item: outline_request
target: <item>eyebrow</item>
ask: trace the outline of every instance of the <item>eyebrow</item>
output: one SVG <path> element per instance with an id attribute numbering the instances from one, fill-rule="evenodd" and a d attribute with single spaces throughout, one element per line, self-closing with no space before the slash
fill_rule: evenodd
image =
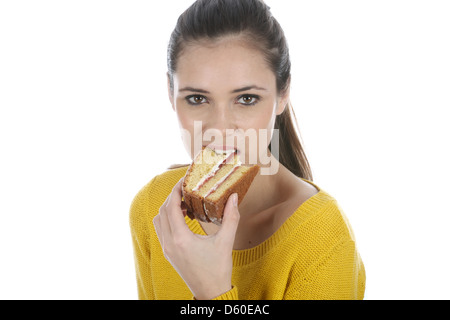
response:
<path id="1" fill-rule="evenodd" d="M 209 94 L 210 92 L 205 90 L 191 87 L 185 87 L 181 89 L 179 89 L 180 92 L 187 91 L 197 92 L 202 93 Z"/>
<path id="2" fill-rule="evenodd" d="M 265 90 L 267 89 L 253 85 L 249 85 L 251 86 L 248 86 L 233 90 L 231 93 L 236 93 L 251 90 L 251 89 L 267 91 Z M 197 88 L 189 87 L 185 87 L 181 89 L 179 89 L 180 92 L 187 91 L 202 93 L 209 94 L 210 92 L 206 90 Z"/>
<path id="3" fill-rule="evenodd" d="M 251 89 L 260 90 L 266 91 L 266 89 L 264 88 L 253 85 L 249 86 L 247 86 L 242 88 L 233 90 L 232 93 L 236 93 L 239 92 L 251 90 Z"/>

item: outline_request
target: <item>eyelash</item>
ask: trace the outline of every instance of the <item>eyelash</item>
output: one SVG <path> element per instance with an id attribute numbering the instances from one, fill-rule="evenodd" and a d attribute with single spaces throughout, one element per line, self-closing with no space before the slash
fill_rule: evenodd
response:
<path id="1" fill-rule="evenodd" d="M 196 103 L 191 101 L 192 98 L 200 97 L 204 99 L 204 100 L 208 100 L 207 99 L 205 96 L 199 95 L 190 95 L 185 97 L 186 101 L 188 104 L 196 106 L 204 103 L 205 102 L 201 103 Z"/>
<path id="2" fill-rule="evenodd" d="M 243 103 L 243 105 L 248 106 L 252 106 L 259 102 L 260 100 L 260 96 L 252 94 L 244 94 L 240 96 L 239 96 L 237 100 L 239 101 L 241 99 L 245 97 L 246 97 L 254 99 L 254 102 L 250 103 Z"/>
<path id="3" fill-rule="evenodd" d="M 251 103 L 241 103 L 242 105 L 247 106 L 252 106 L 259 102 L 260 100 L 260 96 L 252 94 L 244 94 L 239 96 L 238 96 L 236 101 L 238 101 L 243 98 L 245 97 L 254 99 L 255 101 Z M 196 103 L 190 100 L 193 98 L 201 98 L 207 101 L 207 99 L 205 96 L 201 95 L 195 95 L 190 95 L 185 97 L 186 102 L 191 105 L 197 106 L 202 104 L 206 102 Z"/>

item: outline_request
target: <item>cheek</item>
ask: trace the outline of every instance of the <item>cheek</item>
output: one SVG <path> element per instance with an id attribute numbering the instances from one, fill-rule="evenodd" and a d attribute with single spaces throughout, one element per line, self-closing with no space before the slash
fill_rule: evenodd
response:
<path id="1" fill-rule="evenodd" d="M 275 106 L 269 106 L 262 111 L 262 112 L 253 114 L 253 117 L 247 119 L 247 122 L 241 128 L 243 129 L 239 140 L 241 145 L 245 145 L 245 151 L 241 156 L 246 164 L 267 164 L 267 149 L 273 136 L 273 131 L 276 118 L 275 110 Z"/>
<path id="2" fill-rule="evenodd" d="M 180 133 L 181 138 L 184 146 L 188 154 L 191 158 L 192 160 L 194 152 L 193 148 L 194 132 L 194 124 L 189 117 L 179 112 L 177 112 L 177 115 Z"/>
<path id="3" fill-rule="evenodd" d="M 202 138 L 203 134 L 202 132 L 203 128 L 203 124 L 201 120 L 197 119 L 177 113 L 179 123 L 179 127 L 182 141 L 186 151 L 192 160 L 193 160 L 196 154 L 201 151 L 202 145 Z"/>
<path id="4" fill-rule="evenodd" d="M 255 111 L 246 118 L 243 122 L 244 128 L 253 128 L 257 130 L 261 129 L 262 130 L 271 130 L 274 126 L 276 114 L 275 113 L 275 106 L 271 104 L 259 110 Z"/>

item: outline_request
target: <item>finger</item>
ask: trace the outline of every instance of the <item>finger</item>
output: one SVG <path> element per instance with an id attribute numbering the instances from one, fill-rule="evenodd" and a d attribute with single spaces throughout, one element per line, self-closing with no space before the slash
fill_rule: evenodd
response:
<path id="1" fill-rule="evenodd" d="M 175 186 L 160 208 L 159 213 L 153 220 L 153 222 L 157 236 L 160 242 L 163 252 L 165 251 L 165 245 L 167 246 L 169 244 L 172 234 L 168 217 L 168 210 L 170 212 L 169 203 L 173 202 L 172 198 L 172 194 L 177 191 L 176 186 Z M 182 179 L 176 184 L 178 185 L 183 179 Z M 164 240 L 166 240 L 166 244 Z M 181 184 L 180 189 L 181 191 Z M 180 208 L 181 210 L 181 205 Z"/>
<path id="2" fill-rule="evenodd" d="M 174 193 L 174 192 L 178 192 L 178 188 L 180 191 L 180 198 L 181 196 L 181 187 L 183 183 L 184 179 L 184 177 L 178 181 L 172 189 L 171 193 L 169 194 L 163 204 L 164 207 L 166 207 L 173 201 L 171 200 Z"/>
<path id="3" fill-rule="evenodd" d="M 182 198 L 182 186 L 184 179 L 184 177 L 183 177 L 176 183 L 167 199 L 166 207 L 167 206 L 174 206 L 176 207 L 181 206 Z"/>
<path id="4" fill-rule="evenodd" d="M 155 218 L 157 224 L 154 226 L 157 227 L 157 234 L 163 249 L 164 251 L 164 244 L 169 240 L 171 235 L 171 231 L 167 216 L 167 205 L 170 198 L 170 194 L 166 199 L 162 206 L 160 207 L 158 215 Z"/>
<path id="5" fill-rule="evenodd" d="M 160 217 L 160 227 L 161 233 L 166 242 L 169 241 L 170 237 L 171 237 L 172 231 L 170 227 L 170 224 L 168 220 L 168 211 L 166 207 L 161 207 L 159 215 Z"/>
<path id="6" fill-rule="evenodd" d="M 217 232 L 217 236 L 221 238 L 230 244 L 233 245 L 236 232 L 239 223 L 240 215 L 238 209 L 238 194 L 234 192 L 228 199 L 224 210 L 224 214 L 221 229 Z"/>
<path id="7" fill-rule="evenodd" d="M 177 208 L 176 204 L 174 207 L 174 200 L 172 200 L 172 196 L 176 191 L 177 193 L 177 186 L 183 179 L 183 178 L 179 180 L 179 181 L 172 190 L 172 191 L 167 197 L 160 209 L 158 216 L 159 216 L 159 223 L 160 233 L 164 233 L 166 234 L 166 238 L 168 238 L 171 234 L 170 224 L 168 220 L 168 212 L 173 208 L 177 209 Z M 181 203 L 180 205 L 180 211 L 181 209 Z"/>
<path id="8" fill-rule="evenodd" d="M 182 187 L 183 179 L 180 179 L 173 189 L 171 194 L 166 208 L 167 214 L 168 223 L 170 224 L 171 230 L 174 234 L 182 233 L 191 232 L 185 221 L 183 212 L 182 203 Z"/>
<path id="9" fill-rule="evenodd" d="M 162 236 L 160 220 L 160 216 L 159 214 L 155 216 L 153 220 L 153 224 L 159 241 L 161 245 L 162 248 L 164 244 L 163 234 Z"/>

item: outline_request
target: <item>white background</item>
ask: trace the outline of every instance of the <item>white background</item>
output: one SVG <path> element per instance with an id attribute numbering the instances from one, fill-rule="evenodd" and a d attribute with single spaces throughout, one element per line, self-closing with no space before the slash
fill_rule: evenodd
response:
<path id="1" fill-rule="evenodd" d="M 178 123 L 167 98 L 166 79 L 166 47 L 177 17 L 193 1 L 0 1 L 0 299 L 137 299 L 131 240 L 128 223 L 128 211 L 133 197 L 153 176 L 162 172 L 171 164 L 190 162 L 179 135 Z M 292 99 L 304 144 L 317 184 L 336 198 L 350 219 L 367 272 L 366 299 L 449 299 L 450 269 L 449 149 L 450 65 L 450 6 L 448 1 L 381 0 L 375 1 L 310 1 L 266 0 L 287 34 L 292 58 Z"/>

